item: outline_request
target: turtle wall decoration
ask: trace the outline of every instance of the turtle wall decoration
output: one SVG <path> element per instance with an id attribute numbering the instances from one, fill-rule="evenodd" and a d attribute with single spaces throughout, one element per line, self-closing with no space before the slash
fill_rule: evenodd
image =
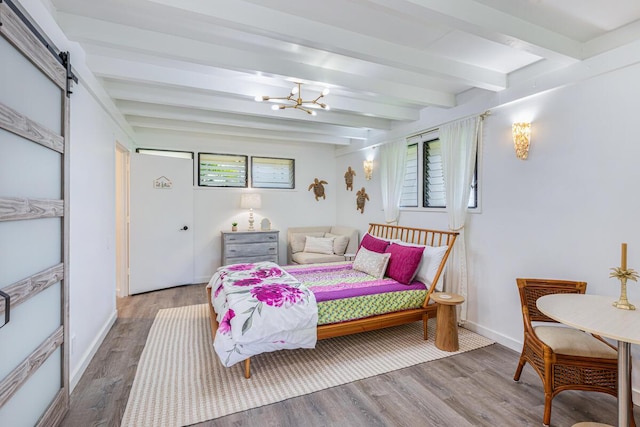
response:
<path id="1" fill-rule="evenodd" d="M 313 183 L 309 186 L 308 190 L 310 191 L 313 189 L 316 201 L 320 200 L 319 199 L 319 198 L 326 199 L 325 190 L 324 185 L 329 183 L 324 180 L 320 180 L 317 178 L 315 178 Z"/>
<path id="2" fill-rule="evenodd" d="M 347 190 L 349 190 L 353 191 L 353 178 L 356 174 L 354 170 L 349 165 L 348 168 L 344 175 L 346 187 Z"/>
<path id="3" fill-rule="evenodd" d="M 362 215 L 364 213 L 364 209 L 365 203 L 366 201 L 370 200 L 368 195 L 364 187 L 362 187 L 361 190 L 357 191 L 356 196 L 356 200 L 357 210 L 360 210 Z"/>

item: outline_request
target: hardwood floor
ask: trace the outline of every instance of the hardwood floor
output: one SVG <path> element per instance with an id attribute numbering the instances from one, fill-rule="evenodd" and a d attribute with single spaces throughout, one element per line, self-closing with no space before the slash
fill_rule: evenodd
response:
<path id="1" fill-rule="evenodd" d="M 481 349 L 422 364 L 243 412 L 198 424 L 197 427 L 230 426 L 491 426 L 541 426 L 543 411 L 543 392 L 541 382 L 531 367 L 526 365 L 519 383 L 512 380 L 519 354 L 505 347 L 495 344 Z M 118 318 L 72 394 L 70 410 L 61 425 L 70 427 L 119 426 L 125 409 L 139 358 L 158 309 L 202 303 L 207 299 L 204 285 L 191 285 L 123 298 L 118 300 Z M 591 421 L 616 425 L 616 400 L 607 394 L 582 392 L 563 392 L 553 400 L 552 426 L 569 426 L 580 421 Z M 634 412 L 636 419 L 640 419 L 640 409 L 636 406 Z"/>

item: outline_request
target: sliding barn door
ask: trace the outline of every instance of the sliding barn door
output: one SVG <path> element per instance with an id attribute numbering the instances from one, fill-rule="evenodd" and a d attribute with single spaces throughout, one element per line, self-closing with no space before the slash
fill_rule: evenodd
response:
<path id="1" fill-rule="evenodd" d="M 66 177 L 68 168 L 67 140 L 68 114 L 67 77 L 71 69 L 63 67 L 61 59 L 47 49 L 26 23 L 27 19 L 11 1 L 0 1 L 0 292 L 0 330 L 0 426 L 54 426 L 60 423 L 68 408 L 68 297 L 67 264 L 68 206 L 65 202 Z M 10 305 L 5 302 L 7 294 L 10 298 Z"/>

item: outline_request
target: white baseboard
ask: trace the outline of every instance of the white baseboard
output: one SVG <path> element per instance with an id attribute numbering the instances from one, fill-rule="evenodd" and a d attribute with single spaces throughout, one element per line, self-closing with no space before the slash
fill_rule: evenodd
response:
<path id="1" fill-rule="evenodd" d="M 107 334 L 117 319 L 117 311 L 114 311 L 107 321 L 103 326 L 98 334 L 82 357 L 79 365 L 71 374 L 69 383 L 70 393 L 72 392 L 78 383 L 93 357 L 104 340 Z"/>
<path id="2" fill-rule="evenodd" d="M 211 279 L 211 275 L 209 276 L 203 276 L 197 277 L 194 279 L 194 283 L 196 284 L 205 283 L 209 283 L 209 282 Z"/>
<path id="3" fill-rule="evenodd" d="M 518 353 L 522 351 L 523 342 L 512 339 L 514 338 L 509 337 L 490 329 L 484 327 L 472 322 L 466 321 L 463 326 L 466 329 L 470 330 L 483 336 L 493 340 L 502 345 Z"/>
<path id="4" fill-rule="evenodd" d="M 523 341 L 518 341 L 489 329 L 483 327 L 472 322 L 468 321 L 464 323 L 463 327 L 490 339 L 506 347 L 515 351 L 519 354 L 522 350 Z M 635 405 L 640 405 L 640 389 L 633 387 L 632 390 L 632 399 Z"/>

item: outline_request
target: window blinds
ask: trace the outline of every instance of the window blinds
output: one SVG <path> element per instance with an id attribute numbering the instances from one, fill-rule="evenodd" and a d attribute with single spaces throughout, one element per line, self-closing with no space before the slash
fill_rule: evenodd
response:
<path id="1" fill-rule="evenodd" d="M 247 156 L 239 155 L 213 154 L 199 153 L 199 186 L 226 187 L 247 187 Z"/>
<path id="2" fill-rule="evenodd" d="M 256 157 L 252 157 L 251 179 L 253 188 L 285 188 L 290 189 L 294 188 L 294 159 Z"/>

